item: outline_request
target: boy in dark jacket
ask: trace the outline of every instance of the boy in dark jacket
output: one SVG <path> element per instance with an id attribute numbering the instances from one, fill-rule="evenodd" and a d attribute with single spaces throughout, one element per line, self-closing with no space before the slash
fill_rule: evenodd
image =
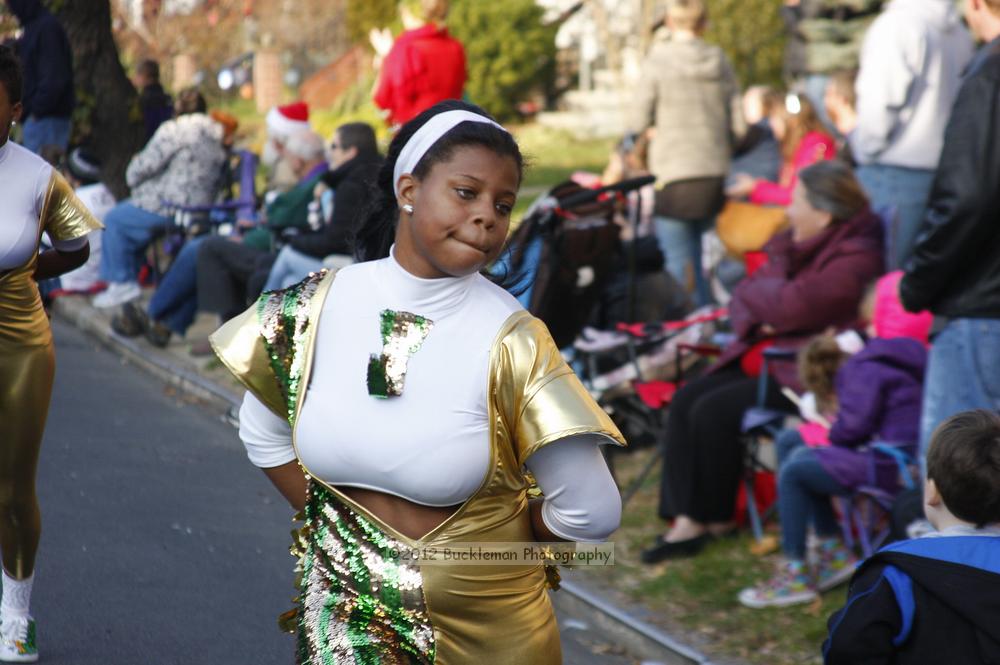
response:
<path id="1" fill-rule="evenodd" d="M 826 665 L 846 665 L 930 663 L 1000 663 L 1000 537 L 1000 417 L 992 411 L 968 411 L 950 418 L 934 433 L 928 454 L 924 494 L 926 517 L 938 530 L 922 538 L 888 545 L 861 565 L 853 577 L 847 604 L 829 619 L 829 636 L 822 648 Z"/>

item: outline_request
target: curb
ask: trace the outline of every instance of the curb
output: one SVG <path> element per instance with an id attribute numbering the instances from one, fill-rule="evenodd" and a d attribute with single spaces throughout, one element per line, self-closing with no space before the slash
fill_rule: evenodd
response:
<path id="1" fill-rule="evenodd" d="M 126 360 L 159 378 L 169 385 L 200 400 L 209 403 L 225 412 L 234 407 L 238 408 L 242 401 L 239 395 L 202 376 L 196 371 L 170 360 L 167 353 L 152 351 L 148 345 L 139 343 L 135 340 L 118 335 L 106 324 L 95 316 L 90 306 L 72 297 L 62 297 L 54 300 L 51 309 L 53 315 L 79 329 L 111 351 L 117 353 Z"/>
<path id="2" fill-rule="evenodd" d="M 580 584 L 564 578 L 560 584 L 560 589 L 550 596 L 554 606 L 571 616 L 585 616 L 591 628 L 605 635 L 627 649 L 631 654 L 656 665 L 714 665 L 707 657 L 694 649 L 683 644 L 659 629 L 638 619 Z"/>
<path id="3" fill-rule="evenodd" d="M 564 578 L 559 590 L 550 596 L 554 605 L 566 614 L 577 618 L 627 649 L 634 655 L 653 665 L 714 665 L 707 657 L 651 625 L 640 620 L 578 583 Z M 99 317 L 94 315 L 93 308 L 87 303 L 71 297 L 57 298 L 51 305 L 52 315 L 80 330 L 109 350 L 180 391 L 218 408 L 225 414 L 243 402 L 240 396 L 193 370 L 169 359 L 169 353 L 152 350 L 147 344 L 118 335 Z"/>

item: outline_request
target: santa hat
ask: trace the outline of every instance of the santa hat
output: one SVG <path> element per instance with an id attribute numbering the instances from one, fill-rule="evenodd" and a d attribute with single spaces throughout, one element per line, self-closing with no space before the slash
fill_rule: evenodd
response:
<path id="1" fill-rule="evenodd" d="M 304 102 L 296 102 L 287 105 L 274 107 L 268 113 L 266 117 L 266 123 L 269 133 L 276 138 L 286 138 L 299 131 L 309 129 L 309 112 L 308 105 Z"/>

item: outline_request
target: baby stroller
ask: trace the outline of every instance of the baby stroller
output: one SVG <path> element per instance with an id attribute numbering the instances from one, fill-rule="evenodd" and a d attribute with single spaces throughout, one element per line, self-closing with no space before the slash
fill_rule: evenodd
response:
<path id="1" fill-rule="evenodd" d="M 636 279 L 644 260 L 636 242 L 620 241 L 623 224 L 637 228 L 637 215 L 619 218 L 622 198 L 654 181 L 649 175 L 590 191 L 573 182 L 562 183 L 533 204 L 511 240 L 512 251 L 504 267 L 523 306 L 546 323 L 557 345 L 575 360 L 573 364 L 583 381 L 631 442 L 624 455 L 641 448 L 654 448 L 655 453 L 645 472 L 622 488 L 626 502 L 635 493 L 657 460 L 665 410 L 684 371 L 694 369 L 690 360 L 712 350 L 700 345 L 703 335 L 716 331 L 713 323 L 724 315 L 722 311 L 704 310 L 689 316 L 686 321 L 663 324 L 662 319 L 683 319 L 690 308 L 687 302 L 674 306 L 666 301 L 660 315 L 646 324 L 633 324 L 645 284 Z M 613 315 L 600 311 L 607 307 L 607 286 L 615 280 L 623 284 Z M 616 451 L 604 450 L 613 471 Z M 662 253 L 659 257 L 658 270 L 662 270 Z"/>
<path id="2" fill-rule="evenodd" d="M 621 250 L 620 236 L 621 227 L 615 219 L 619 206 L 619 196 L 649 184 L 653 178 L 645 177 L 625 181 L 597 189 L 586 189 L 572 181 L 562 183 L 534 203 L 511 239 L 511 253 L 502 266 L 516 283 L 512 290 L 527 310 L 545 322 L 559 348 L 568 347 L 592 317 L 613 270 L 615 260 Z"/>

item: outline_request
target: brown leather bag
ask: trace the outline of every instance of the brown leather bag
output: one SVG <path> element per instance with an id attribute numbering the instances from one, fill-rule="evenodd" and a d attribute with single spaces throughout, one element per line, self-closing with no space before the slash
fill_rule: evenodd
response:
<path id="1" fill-rule="evenodd" d="M 716 219 L 716 233 L 729 253 L 736 258 L 742 258 L 748 252 L 760 250 L 774 234 L 783 229 L 787 223 L 785 209 L 781 207 L 771 207 L 736 201 L 728 201 Z"/>

